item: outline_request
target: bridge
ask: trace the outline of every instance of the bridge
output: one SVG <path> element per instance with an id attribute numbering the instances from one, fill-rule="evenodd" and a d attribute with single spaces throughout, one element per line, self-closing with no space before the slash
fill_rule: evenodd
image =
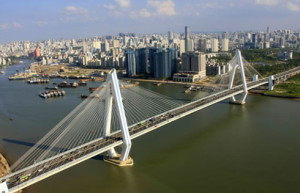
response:
<path id="1" fill-rule="evenodd" d="M 136 138 L 195 112 L 227 99 L 230 99 L 231 103 L 238 104 L 244 104 L 249 90 L 264 85 L 268 85 L 269 89 L 273 89 L 274 84 L 296 74 L 300 73 L 300 67 L 265 78 L 258 78 L 257 74 L 247 81 L 246 72 L 246 63 L 238 49 L 234 58 L 229 62 L 230 66 L 230 72 L 226 74 L 228 75 L 228 87 L 223 90 L 212 93 L 205 97 L 187 102 L 180 101 L 148 91 L 144 89 L 140 90 L 131 88 L 121 91 L 116 71 L 112 70 L 108 75 L 107 80 L 89 98 L 84 101 L 77 107 L 30 149 L 18 160 L 12 165 L 12 173 L 1 178 L 0 192 L 5 193 L 18 191 L 64 170 L 100 154 L 107 152 L 104 158 L 106 162 L 120 166 L 133 166 L 133 160 L 129 155 L 131 144 L 131 140 Z M 240 74 L 242 84 L 234 86 L 237 73 Z M 122 151 L 119 155 L 115 149 L 118 145 L 122 147 Z M 147 106 L 142 110 L 139 109 L 143 106 Z M 240 95 L 240 100 L 235 99 Z"/>

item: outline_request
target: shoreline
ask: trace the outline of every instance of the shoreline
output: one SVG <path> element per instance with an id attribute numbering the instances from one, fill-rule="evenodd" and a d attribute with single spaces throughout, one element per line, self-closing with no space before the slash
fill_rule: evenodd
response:
<path id="1" fill-rule="evenodd" d="M 299 99 L 300 101 L 300 96 L 292 96 L 284 95 L 268 94 L 264 92 L 266 91 L 259 90 L 261 91 L 255 90 L 257 91 L 250 90 L 249 93 L 250 94 L 258 95 L 263 96 L 274 97 L 281 98 L 294 99 L 298 100 Z"/>
<path id="2" fill-rule="evenodd" d="M 6 157 L 9 157 L 4 154 L 6 153 L 3 153 L 3 149 L 0 154 L 0 177 L 4 177 L 5 176 L 11 174 L 10 161 L 10 159 Z M 19 190 L 21 191 L 17 191 L 16 193 L 25 193 L 25 191 L 23 190 Z"/>

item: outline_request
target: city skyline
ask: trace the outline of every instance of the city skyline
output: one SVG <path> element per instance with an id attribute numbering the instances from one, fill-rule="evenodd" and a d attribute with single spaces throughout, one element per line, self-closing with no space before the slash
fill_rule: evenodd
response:
<path id="1" fill-rule="evenodd" d="M 182 27 L 186 25 L 192 28 L 191 32 L 230 31 L 239 31 L 256 30 L 266 31 L 266 27 L 270 26 L 271 30 L 280 29 L 286 29 L 299 30 L 300 28 L 297 19 L 300 15 L 300 1 L 296 0 L 247 0 L 242 2 L 235 0 L 227 0 L 223 1 L 219 0 L 208 1 L 190 0 L 183 1 L 175 0 L 145 0 L 141 1 L 133 0 L 91 0 L 83 2 L 78 0 L 50 1 L 36 1 L 38 0 L 22 1 L 18 0 L 12 1 L 5 1 L 1 0 L 0 27 L 0 43 L 22 40 L 34 40 L 38 41 L 48 39 L 71 38 L 76 38 L 118 34 L 119 32 L 150 33 L 165 33 L 169 31 L 179 32 L 183 33 Z"/>

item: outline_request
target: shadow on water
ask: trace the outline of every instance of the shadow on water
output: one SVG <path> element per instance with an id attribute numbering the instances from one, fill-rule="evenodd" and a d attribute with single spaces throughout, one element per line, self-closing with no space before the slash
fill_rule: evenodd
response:
<path id="1" fill-rule="evenodd" d="M 35 144 L 36 143 L 32 143 L 18 140 L 12 139 L 3 138 L 2 140 L 6 142 L 15 144 L 29 147 L 33 147 Z M 59 153 L 60 153 L 64 152 L 70 149 L 57 148 L 59 147 L 55 147 L 51 150 Z M 104 157 L 103 155 L 98 155 L 91 158 L 91 159 L 103 161 Z M 37 148 L 45 150 L 46 150 L 51 146 L 43 145 L 39 145 Z"/>
<path id="2" fill-rule="evenodd" d="M 32 147 L 37 144 L 33 143 L 12 139 L 3 138 L 2 140 L 6 142 L 15 144 L 29 147 Z M 46 145 L 41 145 L 43 144 L 39 145 L 38 144 L 37 149 L 49 150 L 47 149 L 52 148 L 52 151 L 57 152 L 63 152 L 68 150 L 70 149 L 61 148 L 57 147 L 53 147 Z"/>

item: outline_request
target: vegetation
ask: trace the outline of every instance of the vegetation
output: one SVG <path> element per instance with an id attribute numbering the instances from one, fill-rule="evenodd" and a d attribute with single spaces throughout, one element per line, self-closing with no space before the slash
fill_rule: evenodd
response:
<path id="1" fill-rule="evenodd" d="M 300 66 L 300 53 L 296 52 L 293 53 L 293 59 L 291 60 L 285 61 L 281 61 L 277 59 L 277 53 L 280 52 L 284 51 L 288 51 L 288 49 L 254 49 L 252 50 L 243 50 L 242 53 L 243 57 L 249 62 L 254 63 L 254 67 L 261 75 L 266 76 L 272 75 L 275 74 Z"/>
<path id="2" fill-rule="evenodd" d="M 276 95 L 283 96 L 287 96 L 300 97 L 300 74 L 297 75 L 287 80 L 286 82 L 276 85 L 273 91 L 266 91 L 265 94 Z"/>
<path id="3" fill-rule="evenodd" d="M 225 63 L 225 64 L 229 62 L 232 58 L 232 56 L 226 55 L 222 55 L 217 57 L 213 57 L 210 59 L 214 59 L 217 60 L 217 63 Z"/>
<path id="4" fill-rule="evenodd" d="M 243 50 L 242 52 L 242 56 L 249 62 L 255 63 L 259 63 L 274 64 L 278 62 L 277 57 L 277 53 L 281 51 L 287 51 L 283 49 L 250 49 L 248 50 Z"/>

